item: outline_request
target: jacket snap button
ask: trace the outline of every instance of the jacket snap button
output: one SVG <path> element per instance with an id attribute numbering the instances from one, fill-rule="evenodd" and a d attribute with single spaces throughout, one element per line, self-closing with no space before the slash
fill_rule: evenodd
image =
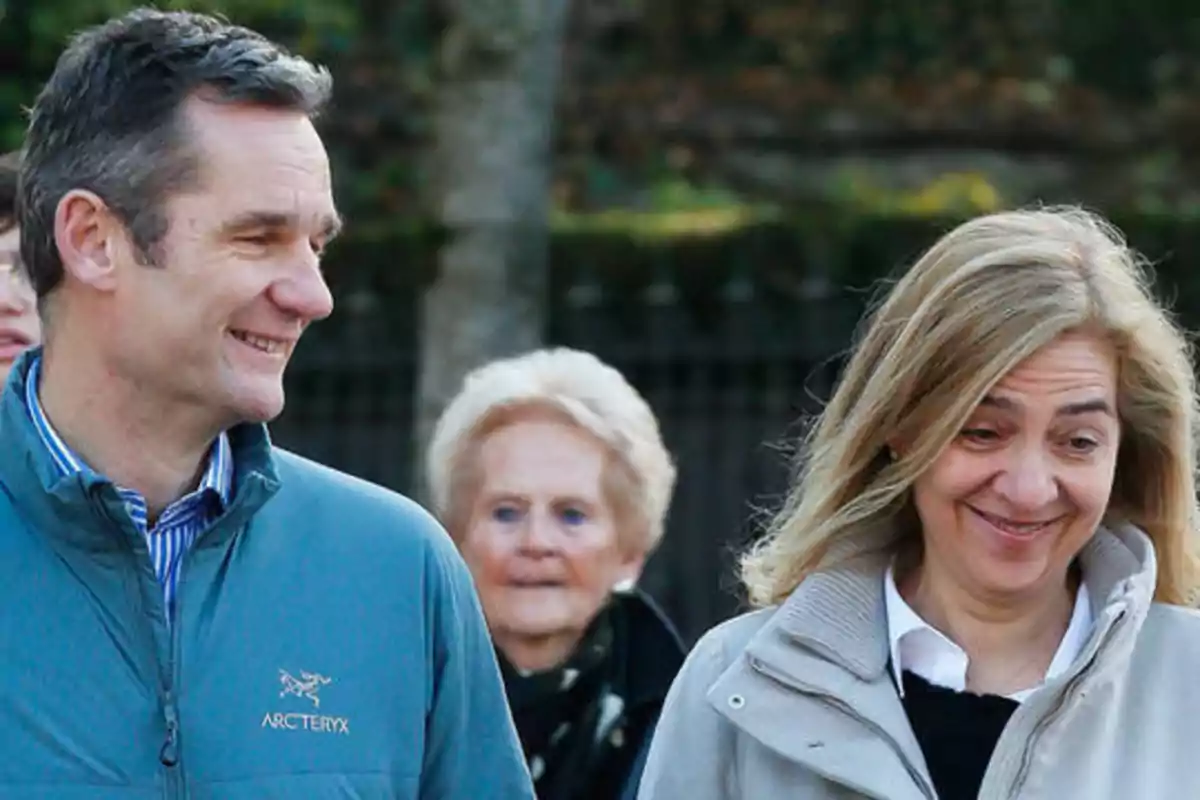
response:
<path id="1" fill-rule="evenodd" d="M 739 694 L 729 696 L 728 703 L 731 708 L 740 709 L 745 706 L 745 700 L 743 696 Z"/>

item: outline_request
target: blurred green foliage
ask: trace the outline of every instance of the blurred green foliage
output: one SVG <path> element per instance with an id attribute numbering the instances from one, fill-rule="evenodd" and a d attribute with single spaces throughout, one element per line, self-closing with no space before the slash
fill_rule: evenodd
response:
<path id="1" fill-rule="evenodd" d="M 433 45 L 421 3 L 391 3 L 386 0 L 156 0 L 155 7 L 216 13 L 284 43 L 292 50 L 329 67 L 335 73 L 335 103 L 321 122 L 334 163 L 339 198 L 360 234 L 377 236 L 405 226 L 397 217 L 418 215 L 414 165 L 418 160 L 430 91 L 429 67 Z M 73 32 L 146 3 L 129 0 L 6 0 L 5 16 L 0 22 L 0 150 L 19 146 L 26 123 L 25 113 Z"/>
<path id="2" fill-rule="evenodd" d="M 636 172 L 641 180 L 677 181 L 681 174 L 700 187 L 711 181 L 710 164 L 732 149 L 798 153 L 997 151 L 1082 161 L 1092 183 L 1077 194 L 1151 213 L 1193 214 L 1200 201 L 1200 102 L 1200 16 L 1188 0 L 634 0 L 576 0 L 582 5 L 612 7 L 592 35 L 573 41 L 572 59 L 586 65 L 586 80 L 577 80 L 559 122 L 573 149 L 604 153 L 609 175 Z M 989 208 L 1007 199 L 988 189 L 989 177 L 966 170 L 932 180 L 929 189 L 905 197 L 881 195 L 869 173 L 843 175 L 833 193 L 852 213 L 893 211 L 904 214 Z M 568 204 L 586 205 L 620 193 L 609 178 L 600 197 L 585 180 L 597 170 L 580 168 L 572 180 L 585 189 L 559 188 Z M 1128 171 L 1121 162 L 1145 162 Z"/>
<path id="3" fill-rule="evenodd" d="M 0 23 L 0 64 L 4 66 L 0 79 L 0 145 L 10 149 L 18 144 L 24 127 L 22 109 L 31 103 L 42 81 L 49 75 L 60 53 L 74 32 L 143 4 L 126 0 L 7 0 L 4 19 Z M 238 22 L 270 31 L 307 55 L 324 56 L 338 40 L 351 41 L 360 25 L 356 2 L 334 3 L 312 0 L 160 0 L 155 6 L 165 9 L 185 9 L 221 13 Z"/>
<path id="4" fill-rule="evenodd" d="M 1200 50 L 1200 21 L 1190 0 L 846 0 L 644 0 L 629 35 L 640 44 L 653 42 L 655 47 L 631 47 L 641 58 L 628 61 L 627 70 L 706 63 L 713 72 L 752 66 L 781 68 L 791 76 L 845 86 L 882 82 L 896 86 L 919 80 L 936 92 L 956 83 L 983 87 L 997 79 L 1023 83 L 1030 94 L 1037 95 L 1036 84 L 1052 97 L 1055 87 L 1089 87 L 1141 104 L 1163 92 L 1197 85 L 1196 55 Z"/>
<path id="5" fill-rule="evenodd" d="M 1195 142 L 1200 141 L 1200 17 L 1187 0 L 675 0 L 577 0 L 565 54 L 566 84 L 560 108 L 554 223 L 563 232 L 624 230 L 640 238 L 707 236 L 796 215 L 729 192 L 706 175 L 703 164 L 750 119 L 762 130 L 788 133 L 797 149 L 807 147 L 804 131 L 816 128 L 833 137 L 874 129 L 990 135 L 1003 146 L 1005 133 L 1047 135 L 1061 146 L 1101 139 L 1142 153 L 1128 197 L 1131 209 L 1154 215 L 1200 216 L 1200 195 L 1178 196 L 1179 177 L 1196 173 Z M 428 143 L 438 21 L 433 0 L 157 0 L 158 7 L 212 11 L 259 30 L 331 68 L 337 80 L 335 105 L 323 123 L 352 237 L 375 246 L 425 228 L 420 189 L 422 150 Z M 5 0 L 0 29 L 0 148 L 17 147 L 24 127 L 24 113 L 72 32 L 139 4 L 130 0 Z M 831 191 L 835 204 L 850 218 L 959 216 L 1004 206 L 1005 200 L 984 174 L 955 171 L 909 192 L 885 191 L 867 174 L 847 173 Z M 678 132 L 699 129 L 710 142 L 680 146 Z"/>

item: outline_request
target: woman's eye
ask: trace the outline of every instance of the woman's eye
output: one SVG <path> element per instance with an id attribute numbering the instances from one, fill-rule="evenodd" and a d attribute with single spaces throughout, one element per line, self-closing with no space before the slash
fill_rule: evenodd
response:
<path id="1" fill-rule="evenodd" d="M 564 522 L 569 525 L 579 525 L 586 521 L 587 515 L 581 510 L 574 508 L 565 508 L 561 513 L 561 517 Z"/>
<path id="2" fill-rule="evenodd" d="M 961 431 L 961 436 L 970 440 L 983 443 L 992 442 L 999 438 L 999 434 L 995 430 L 983 428 L 968 428 Z"/>
<path id="3" fill-rule="evenodd" d="M 499 506 L 492 510 L 492 518 L 497 521 L 503 523 L 509 523 L 516 522 L 520 516 L 519 510 L 514 507 L 508 506 Z"/>
<path id="4" fill-rule="evenodd" d="M 1089 437 L 1079 436 L 1069 438 L 1067 441 L 1069 448 L 1073 451 L 1082 454 L 1087 454 L 1092 452 L 1099 446 L 1099 442 Z"/>

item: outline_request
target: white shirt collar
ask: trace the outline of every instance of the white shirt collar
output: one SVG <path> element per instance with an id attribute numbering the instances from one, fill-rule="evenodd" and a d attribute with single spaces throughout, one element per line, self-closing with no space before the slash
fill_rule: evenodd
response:
<path id="1" fill-rule="evenodd" d="M 965 690 L 968 664 L 967 654 L 955 643 L 924 621 L 900 595 L 895 580 L 893 567 L 889 567 L 884 578 L 885 599 L 892 669 L 899 692 L 903 698 L 903 670 L 911 671 L 933 684 L 961 692 Z M 1070 622 L 1043 680 L 1049 681 L 1067 670 L 1083 648 L 1092 626 L 1092 613 L 1086 587 L 1081 583 L 1076 595 L 1074 608 Z M 1008 698 L 1021 702 L 1039 687 L 1034 687 L 1012 694 Z"/>

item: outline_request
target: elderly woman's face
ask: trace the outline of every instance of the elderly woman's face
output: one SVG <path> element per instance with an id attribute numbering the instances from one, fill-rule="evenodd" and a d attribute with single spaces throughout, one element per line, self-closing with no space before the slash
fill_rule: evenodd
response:
<path id="1" fill-rule="evenodd" d="M 1064 335 L 1019 365 L 993 388 L 957 437 L 914 486 L 914 500 L 922 524 L 925 547 L 923 570 L 977 595 L 995 597 L 1025 594 L 1062 585 L 1070 562 L 1095 531 L 1107 507 L 1113 483 L 1120 433 L 1117 415 L 1117 366 L 1114 354 L 1102 340 L 1082 335 Z"/>
<path id="2" fill-rule="evenodd" d="M 494 639 L 511 660 L 510 643 L 543 644 L 565 658 L 618 582 L 633 576 L 641 558 L 631 558 L 619 544 L 617 521 L 604 493 L 603 480 L 608 458 L 603 444 L 580 428 L 550 419 L 530 419 L 511 423 L 488 435 L 480 445 L 478 459 L 482 480 L 459 546 L 473 574 Z"/>
<path id="3" fill-rule="evenodd" d="M 19 233 L 18 228 L 10 228 L 0 234 L 0 387 L 6 378 L 16 358 L 28 347 L 40 341 L 40 323 L 36 308 L 36 299 L 31 287 L 18 267 Z"/>

